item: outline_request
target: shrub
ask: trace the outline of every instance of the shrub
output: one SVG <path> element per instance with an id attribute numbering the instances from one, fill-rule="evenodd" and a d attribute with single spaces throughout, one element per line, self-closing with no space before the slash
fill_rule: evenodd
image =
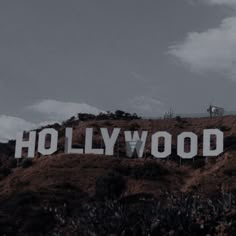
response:
<path id="1" fill-rule="evenodd" d="M 27 168 L 31 166 L 32 166 L 33 162 L 32 159 L 26 158 L 22 160 L 21 165 L 22 168 Z"/>
<path id="2" fill-rule="evenodd" d="M 11 169 L 6 167 L 2 167 L 1 169 L 0 167 L 0 175 L 6 177 L 4 176 L 8 176 L 11 172 Z"/>
<path id="3" fill-rule="evenodd" d="M 230 150 L 236 150 L 236 136 L 227 136 L 229 137 L 225 137 L 224 140 L 224 148 L 227 149 L 225 148 L 230 148 Z"/>
<path id="4" fill-rule="evenodd" d="M 192 165 L 193 168 L 195 169 L 199 169 L 205 166 L 206 164 L 205 160 L 201 159 L 197 160 L 195 160 Z"/>
<path id="5" fill-rule="evenodd" d="M 230 131 L 231 129 L 231 128 L 223 125 L 218 128 L 223 132 Z"/>
<path id="6" fill-rule="evenodd" d="M 113 199 L 117 198 L 122 194 L 126 187 L 126 181 L 119 173 L 112 171 L 111 171 L 106 174 L 97 178 L 96 183 L 96 196 L 103 199 Z"/>
<path id="7" fill-rule="evenodd" d="M 176 116 L 176 121 L 178 122 L 182 122 L 182 118 L 180 116 Z"/>
<path id="8" fill-rule="evenodd" d="M 10 169 L 18 167 L 17 166 L 17 160 L 14 158 L 9 158 L 6 163 L 6 167 L 10 168 Z"/>
<path id="9" fill-rule="evenodd" d="M 50 231 L 54 224 L 54 218 L 52 214 L 53 213 L 49 213 L 42 210 L 44 209 L 35 209 L 33 210 L 29 208 L 25 208 L 25 212 L 26 211 L 30 212 L 25 216 L 26 220 L 22 222 L 20 231 L 21 230 L 23 233 L 27 233 L 27 235 L 45 235 L 46 232 Z"/>
<path id="10" fill-rule="evenodd" d="M 154 180 L 158 179 L 163 176 L 168 174 L 169 172 L 168 170 L 157 163 L 153 162 L 154 163 L 149 162 L 147 163 L 142 164 L 144 165 L 139 165 L 132 168 L 132 172 L 131 173 L 132 177 L 136 178 L 137 179 L 141 179 Z"/>
<path id="11" fill-rule="evenodd" d="M 188 123 L 187 120 L 184 119 L 179 116 L 175 116 L 177 117 L 175 118 L 178 123 L 182 123 L 183 124 Z"/>
<path id="12" fill-rule="evenodd" d="M 230 176 L 231 177 L 236 176 L 236 168 L 232 168 L 234 167 L 226 169 L 223 171 L 224 174 Z"/>
<path id="13" fill-rule="evenodd" d="M 140 127 L 141 126 L 137 123 L 136 122 L 132 123 L 129 125 L 129 129 L 132 131 L 135 131 L 139 129 Z"/>
<path id="14" fill-rule="evenodd" d="M 131 167 L 129 166 L 119 165 L 121 166 L 116 166 L 113 168 L 113 172 L 114 171 L 118 173 L 123 176 L 130 176 L 131 172 Z"/>

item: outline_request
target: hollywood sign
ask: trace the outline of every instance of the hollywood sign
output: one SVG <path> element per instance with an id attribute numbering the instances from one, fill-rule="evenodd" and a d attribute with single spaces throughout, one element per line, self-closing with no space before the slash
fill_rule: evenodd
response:
<path id="1" fill-rule="evenodd" d="M 114 148 L 120 134 L 121 130 L 120 128 L 114 128 L 110 134 L 108 128 L 100 128 L 101 134 L 105 148 L 93 148 L 93 128 L 86 128 L 85 135 L 85 143 L 84 148 L 73 148 L 72 143 L 72 136 L 73 132 L 72 128 L 66 128 L 65 133 L 65 145 L 64 152 L 66 153 L 107 155 L 111 156 L 114 155 Z M 203 156 L 217 156 L 223 152 L 223 141 L 224 137 L 223 132 L 217 129 L 205 129 L 203 132 Z M 151 135 L 151 153 L 154 158 L 165 158 L 171 155 L 172 145 L 172 135 L 169 133 L 162 130 Z M 142 159 L 144 152 L 148 135 L 148 131 L 144 131 L 140 132 L 136 131 L 124 131 L 124 136 L 126 148 L 126 153 L 128 157 L 132 157 L 134 152 L 136 151 L 138 157 Z M 191 159 L 198 154 L 198 138 L 196 134 L 192 132 L 183 132 L 177 136 L 177 155 L 185 159 Z M 52 155 L 58 150 L 58 131 L 52 128 L 46 128 L 38 133 L 38 141 L 37 152 L 43 155 Z M 30 131 L 28 139 L 26 141 L 24 138 L 23 132 L 18 133 L 16 139 L 15 158 L 21 158 L 23 148 L 27 149 L 27 157 L 32 158 L 35 156 L 36 144 L 36 138 L 37 134 L 36 131 Z M 163 150 L 159 151 L 159 142 L 161 138 L 164 142 L 164 146 Z M 187 138 L 190 142 L 188 151 L 185 150 L 185 144 Z M 212 150 L 211 144 L 211 140 L 214 135 L 215 139 L 215 146 Z M 48 136 L 50 139 L 50 143 L 46 145 Z"/>

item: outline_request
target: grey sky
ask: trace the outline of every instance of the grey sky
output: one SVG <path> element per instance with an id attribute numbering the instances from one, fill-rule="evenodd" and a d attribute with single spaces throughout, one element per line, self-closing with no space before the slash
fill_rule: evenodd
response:
<path id="1" fill-rule="evenodd" d="M 221 51 L 208 60 L 217 57 L 216 64 L 208 64 L 206 55 L 196 55 L 199 51 L 198 47 L 207 47 L 204 51 L 207 55 L 208 42 L 212 37 L 200 37 L 201 44 L 193 37 L 188 41 L 188 33 L 193 32 L 206 32 L 210 29 L 219 29 L 223 19 L 236 16 L 234 8 L 236 4 L 234 0 L 126 0 L 9 0 L 0 0 L 0 61 L 1 65 L 0 76 L 0 98 L 1 114 L 18 117 L 33 123 L 51 119 L 50 110 L 46 112 L 39 109 L 39 105 L 43 103 L 49 110 L 53 107 L 45 105 L 45 101 L 61 102 L 62 106 L 70 106 L 75 109 L 75 114 L 81 102 L 103 110 L 111 110 L 122 109 L 147 115 L 158 116 L 171 108 L 177 113 L 204 112 L 211 102 L 224 107 L 227 110 L 236 110 L 234 102 L 235 98 L 236 83 L 232 69 L 236 61 L 233 56 L 223 54 L 220 61 Z M 232 39 L 234 35 L 234 20 L 228 24 L 229 32 L 233 31 Z M 217 62 L 225 64 L 221 71 L 214 69 L 219 67 Z M 225 44 L 223 38 L 215 47 L 219 48 L 219 43 Z M 236 44 L 232 43 L 231 47 L 235 48 Z M 210 53 L 216 50 L 212 47 Z"/>

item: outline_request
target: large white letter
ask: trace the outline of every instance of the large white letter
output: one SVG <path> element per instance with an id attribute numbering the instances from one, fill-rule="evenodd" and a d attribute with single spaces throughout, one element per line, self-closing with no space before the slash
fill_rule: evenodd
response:
<path id="1" fill-rule="evenodd" d="M 195 156 L 197 155 L 198 149 L 198 139 L 197 135 L 191 132 L 184 132 L 179 135 L 178 134 L 177 143 L 177 152 L 178 156 L 179 156 L 185 159 L 191 159 Z M 185 140 L 186 138 L 190 138 L 190 150 L 189 152 L 185 152 L 184 148 L 185 144 Z"/>
<path id="2" fill-rule="evenodd" d="M 142 158 L 146 142 L 148 132 L 146 131 L 142 131 L 140 139 L 138 131 L 134 131 L 133 133 L 133 137 L 131 131 L 126 131 L 124 132 L 125 136 L 126 148 L 126 152 L 128 157 L 132 157 L 134 150 L 136 150 L 139 158 Z"/>
<path id="3" fill-rule="evenodd" d="M 156 133 L 152 135 L 151 152 L 151 153 L 154 157 L 161 158 L 165 158 L 171 154 L 171 142 L 172 136 L 167 132 L 156 132 Z M 159 144 L 159 138 L 160 138 L 163 137 L 164 139 L 164 150 L 163 152 L 159 152 L 158 148 Z"/>
<path id="4" fill-rule="evenodd" d="M 111 136 L 109 136 L 108 129 L 106 128 L 102 128 L 100 129 L 101 131 L 105 146 L 105 155 L 114 155 L 114 146 L 119 134 L 120 130 L 120 128 L 114 128 L 114 129 Z"/>
<path id="5" fill-rule="evenodd" d="M 216 156 L 222 153 L 223 152 L 223 148 L 224 136 L 223 132 L 217 129 L 205 129 L 203 135 L 203 155 L 206 156 Z M 211 150 L 210 140 L 212 135 L 215 135 L 216 137 L 216 148 L 215 150 Z"/>
<path id="6" fill-rule="evenodd" d="M 83 151 L 85 150 L 81 149 L 78 149 L 72 148 L 72 128 L 66 128 L 65 139 L 65 153 L 70 153 L 83 154 Z"/>
<path id="7" fill-rule="evenodd" d="M 58 136 L 58 132 L 55 129 L 51 128 L 46 128 L 39 132 L 38 150 L 38 152 L 42 154 L 43 155 L 50 155 L 57 151 Z M 45 147 L 46 140 L 46 136 L 48 135 L 52 136 L 51 137 L 50 147 L 48 148 Z"/>
<path id="8" fill-rule="evenodd" d="M 86 128 L 86 132 L 85 147 L 85 154 L 104 154 L 104 149 L 93 149 L 92 146 L 93 129 L 94 128 Z"/>
<path id="9" fill-rule="evenodd" d="M 27 157 L 33 158 L 35 153 L 35 149 L 36 135 L 36 131 L 30 131 L 29 133 L 29 137 L 28 141 L 23 141 L 23 136 L 24 132 L 21 132 L 17 133 L 16 140 L 15 154 L 15 158 L 21 158 L 22 156 L 22 148 L 28 148 L 28 152 Z"/>

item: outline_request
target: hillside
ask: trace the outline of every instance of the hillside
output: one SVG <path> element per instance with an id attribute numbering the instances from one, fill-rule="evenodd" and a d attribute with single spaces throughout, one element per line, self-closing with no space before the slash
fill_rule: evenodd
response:
<path id="1" fill-rule="evenodd" d="M 14 141 L 1 145 L 0 192 L 0 235 L 7 235 L 208 235 L 235 235 L 236 229 L 236 145 L 236 116 L 226 116 L 211 118 L 182 118 L 159 120 L 144 120 L 140 119 L 120 120 L 90 120 L 84 121 L 73 119 L 64 122 L 61 126 L 57 124 L 50 126 L 58 129 L 60 138 L 59 150 L 55 155 L 35 158 L 31 160 L 23 159 L 17 163 L 13 158 L 14 150 Z M 95 145 L 101 145 L 99 127 L 120 127 L 124 130 L 148 130 L 151 134 L 157 131 L 168 131 L 173 135 L 173 155 L 165 160 L 158 160 L 150 157 L 150 135 L 144 159 L 130 159 L 124 156 L 123 136 L 120 137 L 119 142 L 115 147 L 115 153 L 114 157 L 105 156 L 68 154 L 63 154 L 64 134 L 65 127 L 74 127 L 73 143 L 77 145 L 84 145 L 84 131 L 86 127 L 93 127 L 95 136 L 94 141 Z M 202 155 L 202 132 L 203 128 L 218 128 L 224 131 L 225 138 L 224 142 L 225 150 L 223 154 L 218 157 L 212 157 L 207 160 Z M 177 135 L 184 131 L 191 131 L 197 134 L 199 138 L 199 155 L 194 160 L 180 161 L 174 152 Z"/>

